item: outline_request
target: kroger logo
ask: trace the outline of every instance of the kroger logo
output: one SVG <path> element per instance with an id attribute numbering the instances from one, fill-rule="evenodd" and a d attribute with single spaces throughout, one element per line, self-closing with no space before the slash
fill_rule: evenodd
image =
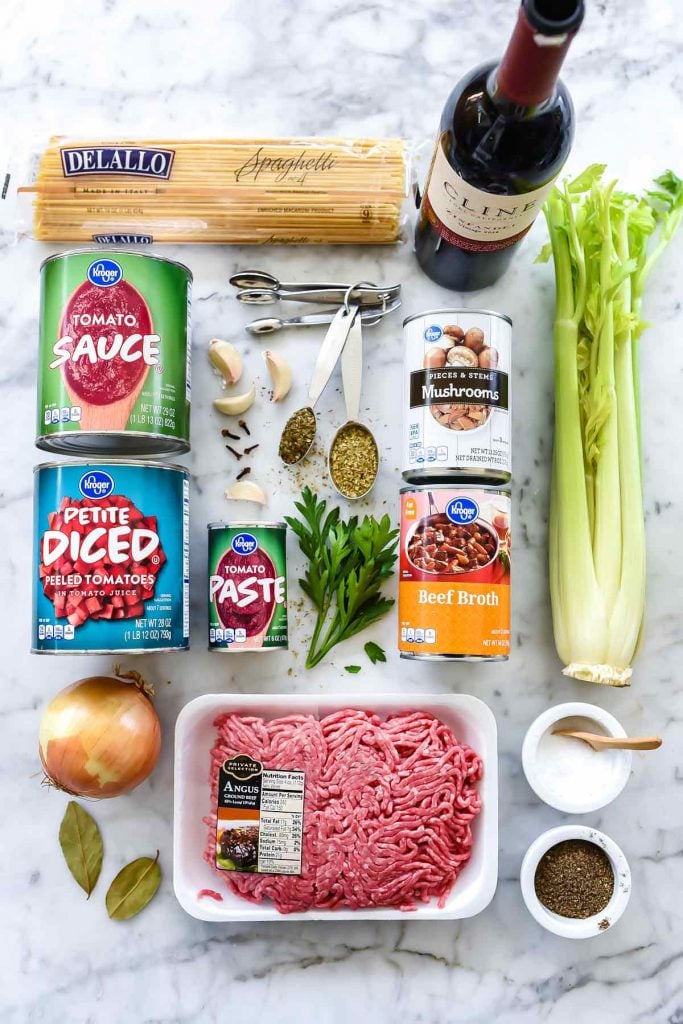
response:
<path id="1" fill-rule="evenodd" d="M 236 554 L 243 555 L 248 555 L 255 551 L 258 545 L 256 538 L 251 533 L 238 533 L 233 539 L 231 545 L 232 549 Z"/>
<path id="2" fill-rule="evenodd" d="M 466 524 L 476 520 L 479 514 L 479 506 L 474 500 L 467 498 L 455 498 L 450 501 L 446 507 L 446 514 L 453 523 L 460 524 Z"/>
<path id="3" fill-rule="evenodd" d="M 108 473 L 98 470 L 92 470 L 82 476 L 79 482 L 79 490 L 83 496 L 91 499 L 98 500 L 102 499 L 110 495 L 114 488 L 114 480 Z"/>
<path id="4" fill-rule="evenodd" d="M 123 273 L 120 265 L 113 260 L 107 258 L 103 258 L 89 265 L 87 273 L 88 280 L 93 284 L 99 287 L 111 287 L 123 278 Z"/>
<path id="5" fill-rule="evenodd" d="M 433 343 L 439 340 L 442 336 L 442 329 L 437 325 L 431 325 L 425 329 L 423 336 L 426 342 Z"/>

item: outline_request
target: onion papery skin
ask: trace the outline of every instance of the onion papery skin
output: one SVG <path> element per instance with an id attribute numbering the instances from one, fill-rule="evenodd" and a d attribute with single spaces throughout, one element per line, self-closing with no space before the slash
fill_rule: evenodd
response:
<path id="1" fill-rule="evenodd" d="M 41 720 L 39 736 L 40 757 L 49 783 L 71 794 L 96 799 L 112 797 L 131 791 L 149 776 L 158 761 L 161 744 L 161 729 L 159 719 L 151 701 L 136 685 L 115 677 L 97 676 L 80 680 L 60 691 L 46 707 Z"/>

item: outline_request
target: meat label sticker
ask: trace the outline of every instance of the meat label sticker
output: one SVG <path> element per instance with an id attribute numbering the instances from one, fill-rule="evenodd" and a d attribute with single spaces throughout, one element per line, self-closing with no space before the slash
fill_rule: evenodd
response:
<path id="1" fill-rule="evenodd" d="M 300 875 L 301 871 L 305 772 L 268 769 L 247 754 L 239 754 L 223 762 L 219 774 L 217 811 L 216 866 L 222 870 L 268 874 Z"/>

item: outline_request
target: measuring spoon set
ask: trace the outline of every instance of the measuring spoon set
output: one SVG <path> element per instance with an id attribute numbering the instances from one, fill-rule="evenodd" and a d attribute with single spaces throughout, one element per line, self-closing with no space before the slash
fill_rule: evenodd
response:
<path id="1" fill-rule="evenodd" d="M 373 326 L 400 306 L 401 285 L 382 286 L 361 282 L 352 285 L 332 282 L 310 283 L 291 283 L 281 282 L 271 274 L 256 270 L 245 270 L 230 277 L 230 284 L 238 289 L 237 300 L 248 305 L 264 305 L 282 301 L 292 301 L 306 303 L 336 303 L 336 308 L 330 308 L 285 319 L 278 317 L 260 317 L 245 326 L 252 335 L 269 334 L 287 327 L 317 326 L 332 323 L 339 307 L 347 301 L 359 305 L 362 323 L 366 326 Z"/>
<path id="2" fill-rule="evenodd" d="M 324 283 L 306 285 L 281 282 L 270 274 L 249 270 L 230 277 L 230 283 L 239 289 L 237 298 L 245 304 L 264 304 L 282 300 L 305 302 L 339 302 L 338 308 L 284 320 L 277 318 L 263 318 L 248 325 L 246 329 L 255 334 L 270 333 L 283 327 L 329 324 L 315 363 L 308 395 L 308 405 L 294 412 L 285 425 L 283 436 L 296 418 L 304 411 L 315 417 L 315 407 L 341 357 L 342 380 L 347 419 L 336 431 L 330 447 L 331 452 L 341 432 L 353 425 L 366 432 L 375 448 L 379 460 L 379 451 L 374 436 L 367 426 L 359 421 L 362 374 L 362 327 L 376 324 L 386 315 L 400 306 L 400 285 L 382 287 L 363 281 L 352 284 Z M 308 447 L 290 466 L 302 460 L 310 451 L 315 441 L 315 433 Z M 374 478 L 365 493 L 356 497 L 364 497 L 374 484 Z M 330 459 L 328 451 L 328 472 L 330 467 Z"/>

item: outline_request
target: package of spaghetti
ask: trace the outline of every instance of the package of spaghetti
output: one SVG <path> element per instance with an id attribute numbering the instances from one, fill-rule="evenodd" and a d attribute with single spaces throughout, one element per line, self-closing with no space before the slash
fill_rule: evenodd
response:
<path id="1" fill-rule="evenodd" d="M 401 239 L 402 211 L 409 186 L 409 164 L 406 144 L 400 139 L 339 139 L 317 138 L 190 140 L 76 139 L 56 136 L 37 158 L 31 183 L 19 187 L 21 231 L 41 240 L 59 242 L 136 243 L 327 244 L 390 244 Z"/>

